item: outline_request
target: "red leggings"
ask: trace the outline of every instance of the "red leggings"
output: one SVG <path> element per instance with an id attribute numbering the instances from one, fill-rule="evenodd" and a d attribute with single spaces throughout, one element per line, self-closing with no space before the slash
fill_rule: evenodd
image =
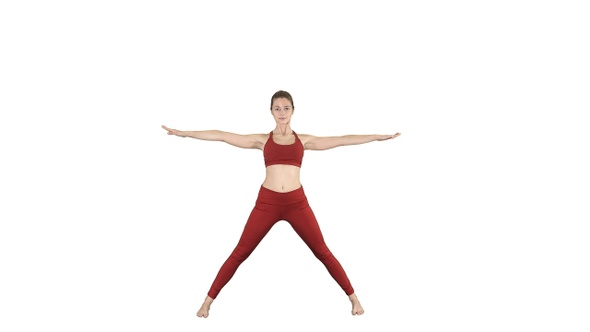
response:
<path id="1" fill-rule="evenodd" d="M 348 278 L 340 263 L 333 255 L 325 243 L 324 239 L 314 214 L 309 205 L 302 187 L 291 192 L 281 193 L 273 191 L 261 186 L 255 206 L 250 215 L 237 245 L 229 257 L 221 267 L 208 293 L 209 297 L 215 299 L 221 290 L 230 280 L 238 268 L 250 255 L 276 222 L 283 220 L 287 221 L 320 261 L 324 264 L 328 271 L 348 296 L 355 293 Z"/>

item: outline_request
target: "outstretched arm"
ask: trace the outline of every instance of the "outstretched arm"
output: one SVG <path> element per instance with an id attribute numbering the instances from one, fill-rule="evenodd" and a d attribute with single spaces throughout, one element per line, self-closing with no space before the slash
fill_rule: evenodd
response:
<path id="1" fill-rule="evenodd" d="M 196 139 L 212 141 L 221 141 L 240 148 L 257 148 L 261 149 L 264 143 L 262 134 L 257 134 L 243 135 L 217 130 L 193 131 L 183 131 L 166 127 L 162 124 L 162 128 L 168 131 L 168 135 L 173 135 L 181 137 L 188 137 Z"/>
<path id="2" fill-rule="evenodd" d="M 348 135 L 340 136 L 322 137 L 318 137 L 310 135 L 305 135 L 304 147 L 309 150 L 324 150 L 342 146 L 363 144 L 375 141 L 380 141 L 392 139 L 398 137 L 402 133 L 397 133 L 392 135 Z"/>

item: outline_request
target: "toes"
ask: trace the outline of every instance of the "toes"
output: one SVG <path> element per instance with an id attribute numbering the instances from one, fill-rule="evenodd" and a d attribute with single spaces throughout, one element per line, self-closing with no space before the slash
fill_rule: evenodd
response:
<path id="1" fill-rule="evenodd" d="M 360 315 L 364 314 L 364 309 L 360 308 L 361 309 L 357 308 L 355 308 L 351 311 L 352 315 Z"/>

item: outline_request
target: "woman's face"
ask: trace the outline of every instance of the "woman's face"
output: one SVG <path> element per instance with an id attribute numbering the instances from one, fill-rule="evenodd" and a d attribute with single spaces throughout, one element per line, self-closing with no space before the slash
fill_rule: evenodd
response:
<path id="1" fill-rule="evenodd" d="M 271 111 L 275 120 L 279 124 L 289 124 L 291 117 L 293 113 L 293 107 L 290 101 L 286 98 L 278 98 L 273 101 Z"/>

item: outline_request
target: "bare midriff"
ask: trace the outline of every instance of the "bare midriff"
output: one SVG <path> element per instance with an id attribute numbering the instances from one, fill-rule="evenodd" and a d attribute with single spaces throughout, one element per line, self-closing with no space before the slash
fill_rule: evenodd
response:
<path id="1" fill-rule="evenodd" d="M 273 191 L 278 192 L 289 192 L 297 189 L 301 187 L 300 178 L 300 167 L 289 165 L 278 164 L 266 167 L 266 177 L 262 185 L 264 187 Z"/>

